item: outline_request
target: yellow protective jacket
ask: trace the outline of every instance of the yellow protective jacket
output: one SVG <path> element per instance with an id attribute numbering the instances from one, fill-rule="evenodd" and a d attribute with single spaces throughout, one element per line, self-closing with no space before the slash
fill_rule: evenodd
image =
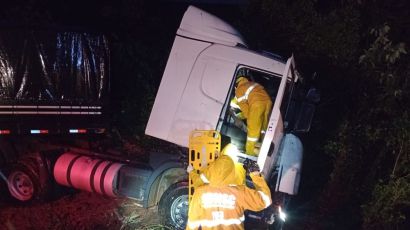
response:
<path id="1" fill-rule="evenodd" d="M 246 152 L 247 154 L 257 156 L 257 153 L 255 153 L 255 144 L 259 141 L 261 133 L 266 131 L 268 124 L 269 116 L 272 106 L 272 102 L 270 97 L 263 87 L 257 83 L 248 81 L 246 78 L 241 77 L 238 83 L 235 93 L 235 97 L 233 101 L 237 103 L 240 108 L 243 115 L 247 120 L 247 133 Z"/>
<path id="2" fill-rule="evenodd" d="M 234 185 L 237 180 L 235 173 L 235 167 L 231 158 L 227 156 L 220 156 L 209 168 L 207 174 L 209 183 L 196 188 L 189 206 L 188 220 L 186 229 L 199 229 L 206 230 L 210 229 L 214 230 L 221 229 L 244 229 L 243 220 L 244 222 L 244 210 L 260 211 L 269 206 L 271 203 L 270 191 L 263 177 L 258 173 L 251 173 L 250 177 L 255 185 L 255 189 L 251 189 L 243 185 Z"/>
<path id="3" fill-rule="evenodd" d="M 256 103 L 265 103 L 267 102 L 272 103 L 271 99 L 269 95 L 261 85 L 257 83 L 249 81 L 245 78 L 242 78 L 237 87 L 235 91 L 235 102 L 237 103 L 246 119 L 249 118 L 249 112 L 250 106 Z M 248 89 L 250 91 L 247 93 Z"/>
<path id="4" fill-rule="evenodd" d="M 194 188 L 195 188 L 209 182 L 209 178 L 212 171 L 215 171 L 214 167 L 218 167 L 219 166 L 214 166 L 215 162 L 211 162 L 208 167 L 202 169 L 198 174 L 197 170 L 194 170 L 189 173 L 189 176 L 192 180 L 192 184 Z M 235 172 L 235 181 L 231 184 L 241 185 L 245 184 L 246 172 L 241 163 L 234 162 Z M 228 154 L 230 148 L 235 148 L 231 143 L 229 144 L 223 148 L 220 154 L 221 156 L 216 160 L 219 161 L 229 161 L 233 158 L 230 158 L 229 153 Z"/>

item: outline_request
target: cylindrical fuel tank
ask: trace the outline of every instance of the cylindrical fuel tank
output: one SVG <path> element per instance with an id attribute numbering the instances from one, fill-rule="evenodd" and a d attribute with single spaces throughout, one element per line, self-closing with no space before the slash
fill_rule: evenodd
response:
<path id="1" fill-rule="evenodd" d="M 123 164 L 73 153 L 71 152 L 66 152 L 58 158 L 54 167 L 54 177 L 58 184 L 92 192 L 95 192 L 113 197 L 117 196 L 116 192 L 117 176 L 119 171 Z"/>

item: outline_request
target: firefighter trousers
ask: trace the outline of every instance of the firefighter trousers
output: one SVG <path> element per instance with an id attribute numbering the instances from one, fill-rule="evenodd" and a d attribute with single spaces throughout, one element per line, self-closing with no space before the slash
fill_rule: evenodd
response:
<path id="1" fill-rule="evenodd" d="M 246 154 L 254 156 L 259 155 L 255 151 L 255 145 L 259 140 L 262 131 L 265 132 L 267 128 L 269 119 L 270 112 L 272 107 L 272 101 L 257 101 L 249 106 L 249 115 L 247 119 L 247 133 L 246 150 Z"/>

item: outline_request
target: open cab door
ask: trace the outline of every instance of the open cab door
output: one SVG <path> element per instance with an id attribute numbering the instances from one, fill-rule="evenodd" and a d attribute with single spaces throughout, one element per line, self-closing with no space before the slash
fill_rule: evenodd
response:
<path id="1" fill-rule="evenodd" d="M 271 175 L 272 171 L 277 164 L 278 158 L 278 151 L 280 147 L 287 123 L 286 118 L 289 111 L 289 107 L 295 85 L 298 79 L 298 76 L 295 67 L 294 57 L 292 55 L 287 61 L 282 77 L 278 92 L 276 96 L 266 132 L 261 145 L 257 162 L 260 167 L 266 175 Z"/>

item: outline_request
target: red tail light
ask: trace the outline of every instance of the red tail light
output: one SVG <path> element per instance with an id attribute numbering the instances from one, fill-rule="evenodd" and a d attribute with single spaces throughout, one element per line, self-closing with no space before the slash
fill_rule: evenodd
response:
<path id="1" fill-rule="evenodd" d="M 11 131 L 9 130 L 0 130 L 0 135 L 6 135 L 11 133 Z"/>

